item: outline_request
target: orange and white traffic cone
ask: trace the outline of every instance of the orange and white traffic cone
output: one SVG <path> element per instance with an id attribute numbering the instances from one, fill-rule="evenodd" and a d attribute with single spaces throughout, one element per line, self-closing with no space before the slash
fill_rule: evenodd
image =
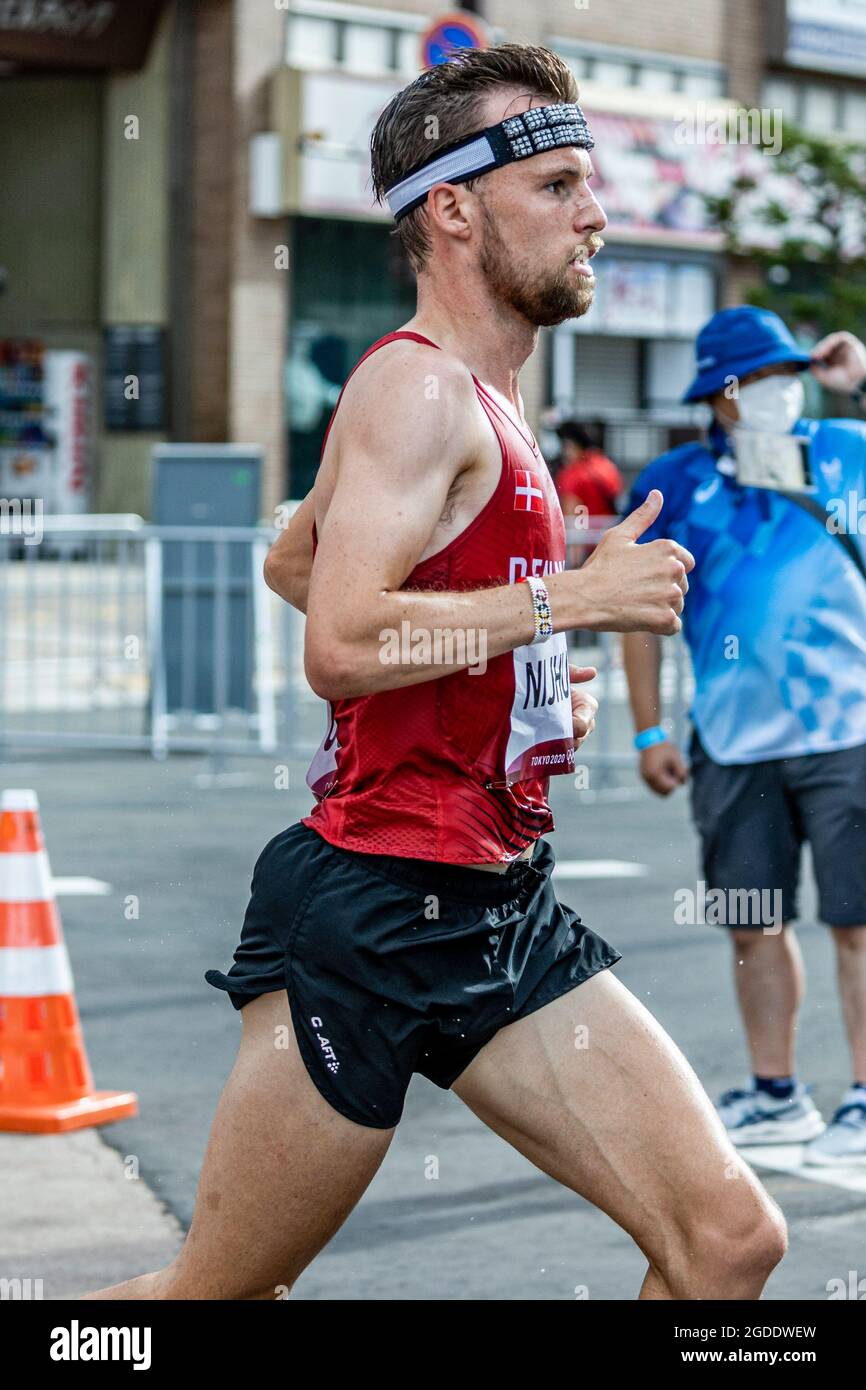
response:
<path id="1" fill-rule="evenodd" d="M 83 1041 L 70 966 L 54 896 L 49 865 L 40 826 L 36 793 L 29 790 L 6 790 L 0 797 L 0 1131 L 44 1133 L 66 1131 L 137 1115 L 137 1097 L 132 1092 L 96 1092 Z"/>

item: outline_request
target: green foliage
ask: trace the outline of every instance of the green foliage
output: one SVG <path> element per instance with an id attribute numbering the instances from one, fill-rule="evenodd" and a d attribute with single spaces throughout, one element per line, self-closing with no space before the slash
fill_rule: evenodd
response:
<path id="1" fill-rule="evenodd" d="M 835 141 L 806 133 L 786 123 L 781 151 L 774 156 L 766 147 L 762 152 L 771 188 L 765 188 L 763 178 L 743 175 L 734 180 L 725 196 L 705 198 L 710 214 L 724 234 L 726 249 L 732 256 L 746 257 L 763 272 L 763 283 L 747 295 L 751 302 L 779 313 L 791 327 L 818 336 L 842 328 L 866 338 L 866 150 L 862 144 Z M 785 196 L 780 196 L 777 175 L 789 182 Z"/>

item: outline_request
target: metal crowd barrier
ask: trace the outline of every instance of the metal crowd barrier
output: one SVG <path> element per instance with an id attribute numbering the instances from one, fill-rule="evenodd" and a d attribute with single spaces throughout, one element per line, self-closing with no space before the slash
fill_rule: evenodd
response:
<path id="1" fill-rule="evenodd" d="M 259 528 L 151 527 L 135 516 L 43 518 L 39 539 L 9 525 L 0 528 L 0 630 L 4 634 L 0 667 L 0 747 L 140 748 L 161 759 L 171 751 L 273 752 L 277 747 L 276 680 L 269 592 L 261 579 L 263 559 L 276 533 Z M 230 615 L 248 595 L 252 640 L 252 698 L 244 708 L 230 698 L 237 647 L 233 648 Z M 182 639 L 175 654 L 177 697 L 169 706 L 164 618 L 168 592 L 176 601 Z M 211 698 L 201 699 L 201 653 L 207 643 Z M 166 548 L 180 561 L 177 573 L 166 575 Z M 203 578 L 200 560 L 207 546 L 211 571 Z M 197 698 L 184 708 L 183 694 L 195 685 Z"/>
<path id="2" fill-rule="evenodd" d="M 136 516 L 44 518 L 42 538 L 34 544 L 8 526 L 0 526 L 0 748 L 141 749 L 159 760 L 176 751 L 309 757 L 325 730 L 326 708 L 308 686 L 303 671 L 304 618 L 272 594 L 262 579 L 263 558 L 277 533 L 268 528 L 152 527 Z M 573 662 L 599 667 L 592 689 L 602 705 L 597 728 L 577 755 L 595 787 L 611 786 L 635 760 L 620 642 L 616 634 L 571 634 Z M 666 639 L 662 669 L 664 708 L 675 738 L 684 735 L 692 676 L 682 640 Z M 237 700 L 237 626 L 251 633 L 250 700 Z M 171 589 L 182 640 L 172 652 L 164 631 L 166 587 Z M 607 522 L 573 533 L 579 562 L 606 529 Z M 209 673 L 207 700 L 201 698 L 203 648 Z M 209 552 L 207 575 L 202 579 L 202 556 Z M 202 604 L 203 585 L 211 597 Z"/>

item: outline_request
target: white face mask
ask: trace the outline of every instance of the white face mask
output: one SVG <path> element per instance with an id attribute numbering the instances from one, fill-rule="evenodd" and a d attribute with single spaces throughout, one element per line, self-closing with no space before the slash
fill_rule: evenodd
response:
<path id="1" fill-rule="evenodd" d="M 784 374 L 773 374 L 750 383 L 740 389 L 738 401 L 740 425 L 746 429 L 770 433 L 788 433 L 803 413 L 805 398 L 804 388 L 800 377 Z"/>

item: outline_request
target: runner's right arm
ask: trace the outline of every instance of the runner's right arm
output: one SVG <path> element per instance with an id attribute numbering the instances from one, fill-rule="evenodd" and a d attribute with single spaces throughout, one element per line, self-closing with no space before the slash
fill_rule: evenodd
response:
<path id="1" fill-rule="evenodd" d="M 429 665 L 401 664 L 384 659 L 389 634 L 401 635 L 403 622 L 431 636 L 436 628 L 484 632 L 487 660 L 531 641 L 535 629 L 529 586 L 520 583 L 452 593 L 407 590 L 401 587 L 428 546 L 455 479 L 477 459 L 483 425 L 469 370 L 437 349 L 416 345 L 366 363 L 363 379 L 346 392 L 341 407 L 334 459 L 336 475 L 326 511 L 317 517 L 318 544 L 309 584 L 304 667 L 313 690 L 326 700 L 355 697 L 427 681 L 467 667 L 468 661 Z M 670 540 L 638 545 L 636 540 L 658 515 L 663 499 L 656 490 L 634 514 L 609 531 L 582 570 L 554 574 L 546 579 L 556 632 L 574 628 L 623 631 L 637 628 L 665 634 L 678 631 L 692 555 Z M 424 388 L 433 379 L 436 392 Z"/>

